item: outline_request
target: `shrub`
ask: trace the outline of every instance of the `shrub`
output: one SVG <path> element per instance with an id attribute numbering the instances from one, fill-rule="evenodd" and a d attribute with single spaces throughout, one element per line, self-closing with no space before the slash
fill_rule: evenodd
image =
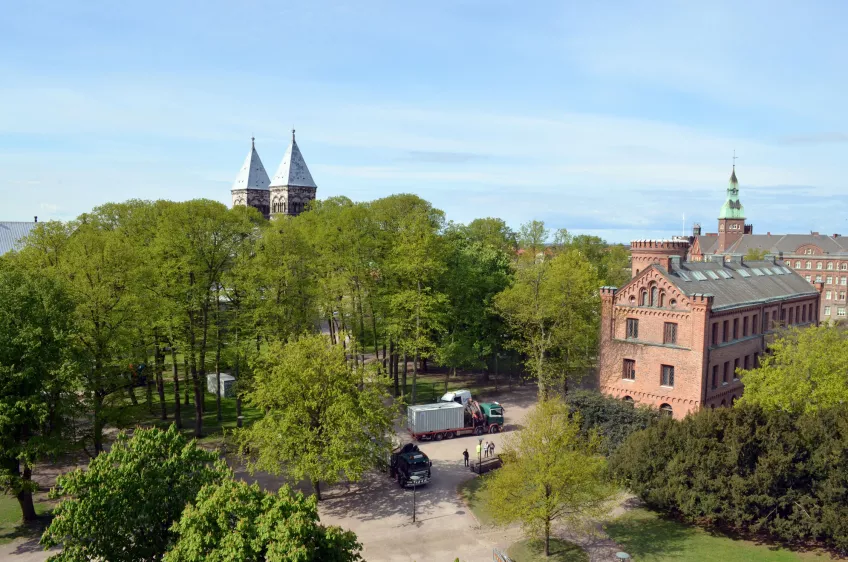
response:
<path id="1" fill-rule="evenodd" d="M 601 447 L 603 452 L 610 454 L 616 450 L 633 432 L 647 428 L 656 423 L 661 417 L 658 410 L 645 406 L 636 406 L 631 402 L 621 400 L 592 391 L 582 390 L 577 390 L 567 393 L 566 402 L 571 414 L 580 413 L 581 428 L 585 436 L 593 429 L 602 439 Z"/>

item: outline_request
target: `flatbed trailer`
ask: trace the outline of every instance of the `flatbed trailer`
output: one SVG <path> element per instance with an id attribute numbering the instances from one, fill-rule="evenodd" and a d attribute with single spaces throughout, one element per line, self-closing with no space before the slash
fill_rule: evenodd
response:
<path id="1" fill-rule="evenodd" d="M 468 435 L 482 435 L 486 433 L 499 433 L 502 429 L 502 423 L 490 423 L 476 402 L 468 401 L 464 407 L 454 402 L 444 402 L 435 404 L 409 407 L 408 418 L 410 435 L 418 441 L 428 440 L 438 441 Z"/>

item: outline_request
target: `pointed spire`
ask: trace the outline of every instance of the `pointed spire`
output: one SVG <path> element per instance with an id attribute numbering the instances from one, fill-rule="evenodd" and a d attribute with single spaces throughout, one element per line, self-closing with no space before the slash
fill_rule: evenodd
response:
<path id="1" fill-rule="evenodd" d="M 268 190 L 270 182 L 268 175 L 255 148 L 255 137 L 251 137 L 251 149 L 233 185 L 232 190 L 245 189 L 249 189 Z"/>
<path id="2" fill-rule="evenodd" d="M 735 172 L 735 163 L 734 163 L 730 179 L 726 193 L 726 200 L 721 209 L 719 219 L 744 219 L 744 208 L 739 199 L 739 192 L 738 181 Z M 736 158 L 734 150 L 734 159 Z"/>
<path id="3" fill-rule="evenodd" d="M 271 183 L 273 187 L 291 186 L 310 187 L 315 188 L 317 187 L 305 162 L 295 139 L 295 130 L 292 128 L 292 141 L 286 152 L 282 161 Z"/>

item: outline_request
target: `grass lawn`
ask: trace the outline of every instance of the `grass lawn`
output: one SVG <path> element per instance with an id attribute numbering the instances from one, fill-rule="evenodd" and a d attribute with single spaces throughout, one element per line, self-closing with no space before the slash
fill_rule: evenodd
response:
<path id="1" fill-rule="evenodd" d="M 21 512 L 19 504 L 15 497 L 7 494 L 0 493 L 0 544 L 6 544 L 17 538 L 24 537 L 28 538 L 39 536 L 43 530 L 44 526 L 44 520 L 25 527 L 21 522 Z M 51 507 L 46 504 L 40 503 L 35 503 L 36 513 L 41 516 L 49 513 Z"/>
<path id="2" fill-rule="evenodd" d="M 636 509 L 605 525 L 606 533 L 637 561 L 641 562 L 690 561 L 705 561 L 728 562 L 735 561 L 758 562 L 789 562 L 802 561 L 806 562 L 832 560 L 829 555 L 813 553 L 801 553 L 711 534 L 694 526 L 689 526 L 677 521 L 665 519 L 650 511 L 643 509 Z"/>
<path id="3" fill-rule="evenodd" d="M 546 557 L 544 553 L 544 541 L 533 539 L 526 539 L 515 543 L 508 548 L 507 555 L 515 562 L 589 562 L 589 555 L 584 551 L 579 546 L 569 542 L 551 538 L 550 541 L 550 556 Z"/>
<path id="4" fill-rule="evenodd" d="M 465 501 L 478 521 L 483 525 L 494 525 L 494 519 L 491 512 L 488 508 L 487 503 L 489 493 L 486 486 L 489 476 L 485 475 L 481 477 L 475 477 L 460 484 L 458 488 L 458 491 Z"/>
<path id="5" fill-rule="evenodd" d="M 108 410 L 107 416 L 110 424 L 120 428 L 128 428 L 136 425 L 166 427 L 173 423 L 173 418 L 175 402 L 172 382 L 165 384 L 166 407 L 168 420 L 159 420 L 160 408 L 158 393 L 154 389 L 152 414 L 146 400 L 146 388 L 134 388 L 139 404 L 134 406 L 125 391 L 113 394 L 107 406 Z M 216 398 L 214 394 L 204 392 L 205 408 L 203 419 L 203 442 L 213 442 L 221 438 L 223 431 L 236 428 L 236 398 L 221 398 L 222 422 L 217 421 L 216 410 Z M 184 386 L 181 381 L 180 391 L 181 417 L 183 424 L 183 433 L 187 436 L 193 435 L 194 421 L 194 403 L 193 388 L 189 392 L 191 402 L 188 406 L 184 402 Z M 243 403 L 242 412 L 244 425 L 249 425 L 261 416 L 261 412 Z"/>

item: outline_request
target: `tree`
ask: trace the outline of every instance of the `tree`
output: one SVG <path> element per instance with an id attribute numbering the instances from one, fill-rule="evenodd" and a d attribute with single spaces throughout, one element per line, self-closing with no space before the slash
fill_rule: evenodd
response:
<path id="1" fill-rule="evenodd" d="M 353 482 L 389 452 L 390 444 L 387 437 L 392 428 L 393 418 L 383 380 L 371 369 L 348 362 L 343 347 L 333 344 L 324 335 L 304 335 L 287 343 L 273 342 L 263 351 L 254 367 L 253 389 L 247 395 L 248 402 L 267 413 L 252 425 L 237 432 L 240 453 L 247 459 L 250 467 L 278 474 L 283 470 L 294 479 L 308 479 L 312 484 L 316 495 L 320 500 L 320 482 L 335 483 L 343 476 Z"/>
<path id="2" fill-rule="evenodd" d="M 136 429 L 132 437 L 123 432 L 119 434 L 110 451 L 94 458 L 86 470 L 78 469 L 59 477 L 51 496 L 64 499 L 56 509 L 54 518 L 42 537 L 41 543 L 46 547 L 63 546 L 63 551 L 49 559 L 58 562 L 86 562 L 90 560 L 141 561 L 160 559 L 172 544 L 174 533 L 171 526 L 204 485 L 219 482 L 228 476 L 228 470 L 222 462 L 213 466 L 218 454 L 200 449 L 195 442 L 186 440 L 173 425 L 166 431 L 155 429 Z"/>
<path id="3" fill-rule="evenodd" d="M 568 408 L 561 400 L 553 398 L 539 403 L 528 415 L 525 428 L 521 432 L 507 436 L 502 455 L 504 466 L 489 477 L 490 506 L 496 521 L 502 524 L 520 522 L 527 533 L 544 538 L 546 555 L 550 554 L 549 544 L 552 523 L 562 519 L 572 524 L 582 524 L 588 518 L 601 516 L 608 511 L 608 503 L 617 493 L 616 487 L 605 479 L 606 461 L 598 452 L 599 441 L 596 436 L 583 437 L 578 419 L 570 417 Z"/>
<path id="4" fill-rule="evenodd" d="M 315 497 L 306 498 L 300 493 L 293 494 L 287 484 L 276 493 L 264 492 L 257 484 L 249 485 L 241 481 L 227 479 L 219 484 L 207 485 L 200 491 L 194 504 L 187 507 L 172 529 L 178 535 L 175 545 L 164 557 L 165 562 L 198 562 L 209 561 L 232 562 L 351 562 L 362 560 L 358 553 L 361 548 L 354 533 L 335 527 L 320 526 Z"/>
<path id="5" fill-rule="evenodd" d="M 763 356 L 759 367 L 746 371 L 741 371 L 741 378 L 745 385 L 745 392 L 738 403 L 758 404 L 767 409 L 778 409 L 798 413 L 819 410 L 848 402 L 848 331 L 838 326 L 823 325 L 817 327 L 791 328 L 781 334 L 770 346 L 770 353 Z"/>
<path id="6" fill-rule="evenodd" d="M 658 422 L 662 415 L 658 409 L 643 405 L 638 406 L 631 402 L 622 400 L 590 390 L 577 390 L 567 393 L 566 402 L 572 415 L 578 414 L 584 435 L 588 436 L 591 432 L 595 432 L 600 438 L 602 451 L 607 455 L 613 453 L 627 438 L 630 434 L 649 427 Z"/>
<path id="7" fill-rule="evenodd" d="M 526 356 L 525 366 L 536 377 L 540 395 L 543 399 L 547 398 L 551 385 L 558 381 L 566 388 L 568 377 L 576 374 L 583 375 L 596 356 L 599 315 L 598 280 L 596 270 L 579 251 L 571 250 L 551 258 L 543 254 L 525 255 L 516 263 L 515 282 L 495 297 L 494 304 L 511 330 L 510 346 Z"/>
<path id="8" fill-rule="evenodd" d="M 67 432 L 68 423 L 75 397 L 72 391 L 75 383 L 71 341 L 73 304 L 66 292 L 57 281 L 39 274 L 25 271 L 17 259 L 6 266 L 0 261 L 0 491 L 15 495 L 20 505 L 24 522 L 36 519 L 32 493 L 38 486 L 31 478 L 36 462 L 66 449 L 70 443 Z"/>
<path id="9" fill-rule="evenodd" d="M 762 261 L 769 252 L 765 249 L 751 247 L 747 251 L 743 259 L 749 261 Z"/>

